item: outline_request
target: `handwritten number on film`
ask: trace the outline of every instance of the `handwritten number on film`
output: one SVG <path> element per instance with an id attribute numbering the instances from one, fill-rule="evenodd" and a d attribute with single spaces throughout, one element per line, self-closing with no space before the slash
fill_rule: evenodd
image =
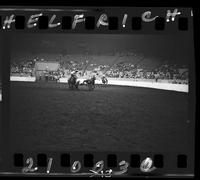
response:
<path id="1" fill-rule="evenodd" d="M 33 158 L 29 157 L 26 161 L 27 165 L 28 164 L 26 168 L 25 166 L 22 170 L 23 173 L 32 172 L 39 170 L 38 169 L 38 167 L 32 168 L 33 164 Z"/>
<path id="2" fill-rule="evenodd" d="M 120 171 L 114 171 L 111 169 L 105 171 L 105 174 L 103 170 L 104 168 L 104 161 L 100 161 L 96 163 L 94 167 L 90 170 L 88 170 L 92 173 L 88 173 L 92 176 L 111 177 L 111 175 L 121 175 L 127 172 L 128 171 L 129 163 L 124 160 L 123 160 L 119 163 L 119 167 Z M 140 166 L 140 170 L 145 173 L 150 172 L 156 169 L 153 165 L 153 163 L 152 159 L 148 157 L 144 160 L 142 162 Z M 38 167 L 33 167 L 33 158 L 29 157 L 26 161 L 27 166 L 22 169 L 22 171 L 23 173 L 34 172 L 38 170 Z M 78 173 L 81 169 L 81 162 L 79 161 L 75 161 L 71 167 L 71 173 Z M 49 158 L 47 168 L 46 173 L 50 173 L 51 167 L 53 162 L 53 158 Z"/>
<path id="3" fill-rule="evenodd" d="M 33 158 L 29 157 L 26 161 L 27 166 L 22 169 L 22 172 L 25 173 L 30 172 L 34 172 L 38 170 L 38 167 L 33 168 Z M 47 171 L 45 172 L 49 173 L 50 171 L 53 159 L 54 158 L 49 158 L 48 164 L 47 167 Z"/>

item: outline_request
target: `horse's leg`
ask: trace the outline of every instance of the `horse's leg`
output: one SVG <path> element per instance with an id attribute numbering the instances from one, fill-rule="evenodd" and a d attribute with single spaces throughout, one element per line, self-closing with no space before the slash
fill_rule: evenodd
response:
<path id="1" fill-rule="evenodd" d="M 92 90 L 96 89 L 95 88 L 95 84 L 92 85 Z"/>
<path id="2" fill-rule="evenodd" d="M 91 84 L 88 84 L 88 88 L 90 92 L 91 90 Z"/>
<path id="3" fill-rule="evenodd" d="M 71 85 L 72 84 L 68 83 L 69 89 L 71 89 Z"/>
<path id="4" fill-rule="evenodd" d="M 71 89 L 73 89 L 73 85 L 71 81 L 68 81 L 69 89 L 73 90 Z"/>
<path id="5" fill-rule="evenodd" d="M 76 89 L 78 89 L 79 83 L 79 81 L 78 81 L 75 86 L 76 86 Z"/>

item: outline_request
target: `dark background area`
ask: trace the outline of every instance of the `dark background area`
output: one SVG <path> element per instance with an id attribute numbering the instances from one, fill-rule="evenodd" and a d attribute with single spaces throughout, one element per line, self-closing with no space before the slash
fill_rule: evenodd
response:
<path id="1" fill-rule="evenodd" d="M 2 60 L 3 62 L 2 55 L 3 48 L 2 41 L 2 36 L 0 33 L 0 85 L 2 81 Z"/>
<path id="2" fill-rule="evenodd" d="M 192 125 L 189 119 L 189 97 L 188 93 L 176 92 L 146 88 L 115 86 L 96 86 L 95 91 L 88 91 L 87 87 L 80 87 L 80 91 L 75 91 L 69 90 L 67 84 L 48 83 L 38 82 L 40 83 L 11 82 L 10 118 L 11 148 L 14 151 L 26 150 L 29 151 L 40 151 L 44 150 L 53 151 L 95 151 L 100 152 L 104 151 L 137 152 L 182 152 L 191 153 L 193 132 Z"/>
<path id="3" fill-rule="evenodd" d="M 111 54 L 119 52 L 130 52 L 141 53 L 147 57 L 151 56 L 169 60 L 176 63 L 187 64 L 191 58 L 193 51 L 193 47 L 192 40 L 188 35 L 183 36 L 177 35 L 138 35 L 98 34 L 41 34 L 16 34 L 11 37 L 11 44 L 13 53 L 26 52 L 34 54 L 41 53 L 60 53 L 61 55 L 74 54 L 91 54 L 98 55 Z"/>

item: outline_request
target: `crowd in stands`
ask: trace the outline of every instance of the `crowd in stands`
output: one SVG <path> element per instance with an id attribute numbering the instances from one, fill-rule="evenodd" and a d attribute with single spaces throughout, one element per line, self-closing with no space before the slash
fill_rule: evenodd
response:
<path id="1" fill-rule="evenodd" d="M 27 76 L 34 76 L 35 60 L 27 60 L 29 61 L 25 61 L 15 62 L 15 61 L 11 63 L 11 73 L 12 75 Z"/>
<path id="2" fill-rule="evenodd" d="M 184 83 L 188 83 L 188 69 L 186 65 L 181 65 L 171 64 L 168 62 L 163 62 L 159 64 L 153 68 L 148 68 L 148 65 L 135 64 L 128 62 L 122 61 L 117 63 L 111 64 L 97 64 L 88 60 L 78 61 L 61 62 L 61 66 L 57 72 L 50 72 L 46 71 L 47 76 L 53 79 L 53 77 L 64 77 L 70 75 L 71 72 L 75 70 L 79 71 L 79 76 L 89 75 L 91 73 L 96 73 L 97 76 L 105 75 L 106 77 L 115 78 L 141 79 L 155 79 L 156 81 L 161 79 L 164 80 L 173 80 L 172 82 L 176 83 L 177 80 L 184 80 Z M 30 76 L 34 76 L 35 61 L 42 61 L 35 59 L 28 61 L 20 61 L 19 63 L 15 63 L 15 62 L 11 64 L 11 75 Z"/>
<path id="3" fill-rule="evenodd" d="M 85 66 L 87 69 L 84 74 L 81 73 L 79 74 L 86 75 L 90 74 L 95 73 L 98 75 L 102 75 L 103 74 L 107 77 L 114 78 L 118 78 L 139 79 L 152 79 L 159 80 L 157 79 L 166 80 L 173 80 L 174 84 L 177 80 L 185 80 L 185 83 L 189 82 L 188 81 L 188 69 L 186 65 L 181 65 L 171 64 L 167 62 L 161 64 L 153 69 L 143 68 L 141 66 L 139 67 L 131 63 L 122 62 L 112 65 L 102 65 L 92 64 L 88 65 L 82 62 L 76 63 L 78 62 L 71 62 L 71 66 L 65 69 L 68 69 L 67 74 L 68 75 L 70 75 L 70 72 L 76 70 L 82 70 L 79 72 L 82 72 Z"/>
<path id="4" fill-rule="evenodd" d="M 159 66 L 154 69 L 144 69 L 140 67 L 140 68 L 135 67 L 134 64 L 126 63 L 119 63 L 121 64 L 117 64 L 113 67 L 109 69 L 106 73 L 107 76 L 110 77 L 130 78 L 134 78 L 151 79 L 157 79 L 155 78 L 164 79 L 176 79 L 187 80 L 188 78 L 188 69 L 184 66 L 180 66 L 167 64 L 163 64 Z"/>

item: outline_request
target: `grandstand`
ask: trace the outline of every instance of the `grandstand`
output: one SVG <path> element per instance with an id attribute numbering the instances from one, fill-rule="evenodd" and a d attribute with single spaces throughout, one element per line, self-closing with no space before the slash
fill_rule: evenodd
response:
<path id="1" fill-rule="evenodd" d="M 97 54 L 99 55 L 91 54 L 70 54 L 62 55 L 54 53 L 44 54 L 46 53 L 39 53 L 36 55 L 24 53 L 18 54 L 20 53 L 16 52 L 16 56 L 14 55 L 12 59 L 11 68 L 11 76 L 21 76 L 19 77 L 34 76 L 38 81 L 38 78 L 44 77 L 44 73 L 48 71 L 52 71 L 57 72 L 62 69 L 63 74 L 66 78 L 70 76 L 70 72 L 75 70 L 79 71 L 78 75 L 86 78 L 95 72 L 100 78 L 103 74 L 110 78 L 125 78 L 140 81 L 151 79 L 169 80 L 168 83 L 181 83 L 188 84 L 188 69 L 187 65 L 183 64 L 176 65 L 172 60 L 169 60 L 151 56 L 147 57 L 142 54 L 139 54 L 127 52 L 121 52 L 110 54 Z M 27 59 L 26 61 L 23 57 L 23 54 Z"/>
<path id="2" fill-rule="evenodd" d="M 46 67 L 47 65 L 50 69 L 50 65 L 45 64 L 43 68 L 37 70 L 36 64 L 42 61 L 47 63 L 52 62 L 59 63 L 59 67 L 54 67 L 52 70 L 59 78 L 59 82 L 66 82 L 72 71 L 77 70 L 79 79 L 89 78 L 93 74 L 97 75 L 97 79 L 101 79 L 102 75 L 104 75 L 112 80 L 108 82 L 114 82 L 120 85 L 125 83 L 132 85 L 136 82 L 143 82 L 170 83 L 170 87 L 172 84 L 183 84 L 188 86 L 189 77 L 188 72 L 189 67 L 187 61 L 192 53 L 182 50 L 187 47 L 188 41 L 179 37 L 163 36 L 127 36 L 106 36 L 108 35 L 95 36 L 79 35 L 73 36 L 63 35 L 65 36 L 49 35 L 23 36 L 17 35 L 12 42 L 13 49 L 11 59 L 11 80 L 16 79 L 19 77 L 26 77 L 33 81 L 36 79 L 44 79 L 44 73 L 51 70 Z M 22 46 L 18 46 L 16 39 L 22 39 Z M 175 45 L 177 44 L 175 43 L 183 45 L 180 47 Z M 180 53 L 178 52 L 183 52 L 186 54 Z"/>

